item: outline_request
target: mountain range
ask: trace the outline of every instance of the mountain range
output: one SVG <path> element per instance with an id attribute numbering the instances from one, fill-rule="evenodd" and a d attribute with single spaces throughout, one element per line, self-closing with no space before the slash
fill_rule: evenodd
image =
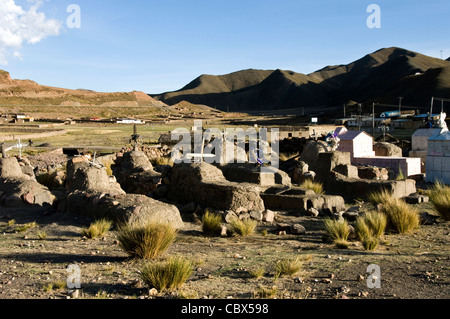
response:
<path id="1" fill-rule="evenodd" d="M 376 102 L 387 104 L 398 104 L 399 97 L 403 97 L 401 103 L 419 108 L 429 108 L 431 96 L 450 98 L 450 61 L 435 58 L 397 47 L 381 49 L 347 65 L 328 66 L 311 74 L 305 74 L 284 70 L 262 70 L 248 69 L 225 75 L 201 75 L 178 91 L 159 94 L 149 94 L 155 99 L 171 105 L 184 101 L 206 105 L 225 111 L 249 111 L 286 109 L 304 107 L 328 107 L 349 104 Z"/>

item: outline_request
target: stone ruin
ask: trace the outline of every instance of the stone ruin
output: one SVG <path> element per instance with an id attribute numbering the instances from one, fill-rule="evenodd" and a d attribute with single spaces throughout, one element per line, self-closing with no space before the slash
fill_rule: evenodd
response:
<path id="1" fill-rule="evenodd" d="M 70 213 L 88 216 L 94 218 L 108 218 L 118 223 L 140 221 L 149 221 L 161 223 L 170 223 L 173 227 L 182 228 L 183 224 L 178 208 L 175 206 L 161 202 L 144 195 L 134 194 L 127 194 L 121 187 L 114 177 L 108 175 L 105 169 L 94 166 L 82 159 L 69 161 L 68 166 L 66 186 L 67 190 L 65 198 L 61 199 L 58 210 L 60 212 Z"/>

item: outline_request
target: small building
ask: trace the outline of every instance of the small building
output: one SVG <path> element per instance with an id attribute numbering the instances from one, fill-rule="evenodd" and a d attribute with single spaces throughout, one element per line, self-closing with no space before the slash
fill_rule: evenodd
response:
<path id="1" fill-rule="evenodd" d="M 450 132 L 446 131 L 439 135 L 431 136 L 428 140 L 428 155 L 426 161 L 426 182 L 435 182 L 440 181 L 446 184 L 450 185 Z"/>
<path id="2" fill-rule="evenodd" d="M 355 157 L 362 157 L 375 156 L 375 153 L 373 149 L 373 137 L 367 133 L 363 131 L 349 131 L 344 128 L 339 128 L 335 131 L 340 139 L 339 146 L 336 151 L 345 152 L 350 152 L 352 160 Z"/>
<path id="3" fill-rule="evenodd" d="M 141 120 L 133 119 L 117 119 L 117 124 L 144 124 L 146 123 Z"/>

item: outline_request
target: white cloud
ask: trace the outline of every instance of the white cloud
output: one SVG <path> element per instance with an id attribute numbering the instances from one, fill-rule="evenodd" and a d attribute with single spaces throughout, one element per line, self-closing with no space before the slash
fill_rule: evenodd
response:
<path id="1" fill-rule="evenodd" d="M 0 64 L 7 65 L 9 57 L 21 58 L 20 50 L 24 44 L 35 44 L 47 37 L 58 35 L 63 25 L 57 20 L 47 18 L 44 13 L 38 11 L 42 4 L 42 0 L 32 0 L 29 8 L 25 9 L 15 3 L 15 0 L 0 0 Z"/>

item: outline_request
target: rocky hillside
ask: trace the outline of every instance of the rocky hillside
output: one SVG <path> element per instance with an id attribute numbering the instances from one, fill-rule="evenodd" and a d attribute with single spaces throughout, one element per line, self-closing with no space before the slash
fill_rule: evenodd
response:
<path id="1" fill-rule="evenodd" d="M 0 70 L 0 105 L 11 106 L 23 105 L 38 106 L 44 105 L 67 106 L 161 106 L 165 105 L 162 101 L 157 101 L 143 92 L 135 91 L 131 92 L 102 93 L 86 90 L 74 90 L 45 86 L 29 80 L 13 80 L 8 72 Z"/>
<path id="2" fill-rule="evenodd" d="M 221 76 L 203 75 L 196 79 L 180 90 L 152 96 L 156 99 L 172 105 L 184 100 L 193 103 L 206 105 L 223 110 L 238 111 L 294 108 L 298 107 L 333 106 L 351 102 L 365 102 L 376 101 L 386 103 L 398 103 L 398 97 L 402 96 L 405 104 L 421 107 L 426 107 L 432 96 L 450 97 L 449 61 L 434 58 L 400 48 L 392 47 L 379 50 L 347 65 L 328 66 L 318 71 L 307 75 L 291 71 L 279 70 L 245 70 Z"/>

